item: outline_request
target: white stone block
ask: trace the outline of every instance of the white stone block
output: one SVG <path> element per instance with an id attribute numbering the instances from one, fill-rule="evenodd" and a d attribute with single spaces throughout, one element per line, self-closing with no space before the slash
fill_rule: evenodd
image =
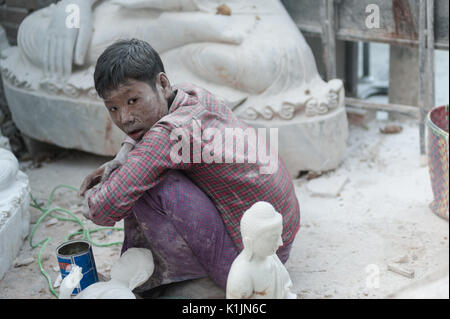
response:
<path id="1" fill-rule="evenodd" d="M 13 154 L 5 149 L 0 148 L 0 279 L 3 277 L 13 263 L 23 243 L 29 232 L 30 217 L 29 210 L 29 205 L 30 201 L 29 196 L 30 189 L 27 175 L 20 171 L 17 159 L 15 158 Z"/>
<path id="2" fill-rule="evenodd" d="M 289 121 L 285 121 L 281 120 L 277 121 L 272 120 L 270 121 L 259 120 L 246 122 L 254 127 L 261 127 L 270 130 L 270 128 L 278 128 L 278 152 L 280 157 L 292 178 L 296 178 L 300 171 L 328 171 L 337 168 L 344 158 L 346 151 L 346 144 L 348 136 L 348 122 L 344 107 L 340 107 L 327 114 L 313 117 L 298 117 Z"/>
<path id="3" fill-rule="evenodd" d="M 350 179 L 346 176 L 332 176 L 330 177 L 324 176 L 316 179 L 310 180 L 306 186 L 308 190 L 312 193 L 313 196 L 322 197 L 337 197 L 340 193 L 345 185 Z"/>

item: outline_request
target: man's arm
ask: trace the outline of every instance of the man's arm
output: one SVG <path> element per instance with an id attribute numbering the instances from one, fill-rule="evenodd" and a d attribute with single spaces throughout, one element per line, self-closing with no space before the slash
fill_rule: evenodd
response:
<path id="1" fill-rule="evenodd" d="M 119 152 L 112 161 L 108 162 L 106 166 L 105 167 L 101 182 L 104 182 L 110 175 L 113 171 L 125 163 L 128 157 L 129 152 L 135 147 L 136 143 L 134 140 L 129 137 L 127 137 L 123 143 L 121 148 Z"/>
<path id="2" fill-rule="evenodd" d="M 125 217 L 136 202 L 144 192 L 152 188 L 162 180 L 169 169 L 187 169 L 191 166 L 189 162 L 172 161 L 171 154 L 173 147 L 178 141 L 171 134 L 170 130 L 161 126 L 151 129 L 128 155 L 128 159 L 121 167 L 116 169 L 97 189 L 90 193 L 88 200 L 89 212 L 89 218 L 95 223 L 100 225 L 111 226 Z M 191 133 L 188 129 L 183 129 L 183 138 L 190 143 Z"/>
<path id="3" fill-rule="evenodd" d="M 134 147 L 136 143 L 134 140 L 129 137 L 127 137 L 122 144 L 121 148 L 118 153 L 113 160 L 107 162 L 102 165 L 84 178 L 79 190 L 79 196 L 85 196 L 86 192 L 90 189 L 96 185 L 105 181 L 113 171 L 125 163 L 127 159 L 129 153 Z"/>

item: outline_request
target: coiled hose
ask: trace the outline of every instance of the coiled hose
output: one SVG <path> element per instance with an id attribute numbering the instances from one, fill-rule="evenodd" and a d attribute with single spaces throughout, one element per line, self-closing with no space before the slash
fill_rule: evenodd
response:
<path id="1" fill-rule="evenodd" d="M 38 265 L 41 272 L 47 280 L 50 292 L 57 298 L 59 297 L 58 293 L 54 290 L 50 277 L 47 272 L 43 269 L 41 261 L 41 255 L 47 244 L 51 241 L 51 237 L 48 237 L 36 244 L 33 244 L 33 238 L 36 230 L 44 219 L 49 216 L 58 220 L 63 221 L 75 222 L 81 226 L 82 230 L 67 235 L 64 240 L 66 241 L 77 235 L 82 235 L 82 239 L 90 242 L 93 246 L 102 247 L 106 247 L 123 244 L 120 242 L 115 242 L 103 244 L 97 243 L 93 241 L 90 235 L 93 233 L 106 230 L 123 231 L 123 228 L 113 227 L 102 227 L 94 229 L 88 229 L 80 219 L 67 209 L 58 207 L 50 208 L 56 190 L 63 188 L 69 189 L 77 192 L 79 190 L 72 186 L 61 184 L 53 189 L 46 203 L 45 208 L 42 208 L 37 202 L 30 192 L 31 201 L 30 206 L 40 210 L 42 214 L 36 223 L 31 232 L 29 239 L 29 243 L 32 248 L 41 247 L 38 254 Z M 64 217 L 52 214 L 56 212 L 61 212 L 69 215 L 73 218 Z"/>

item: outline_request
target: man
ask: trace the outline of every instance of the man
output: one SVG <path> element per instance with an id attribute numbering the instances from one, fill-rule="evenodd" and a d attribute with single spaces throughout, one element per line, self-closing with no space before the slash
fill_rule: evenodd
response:
<path id="1" fill-rule="evenodd" d="M 243 150 L 227 143 L 214 144 L 219 147 L 205 153 L 203 149 L 208 146 L 201 133 L 214 129 L 218 132 L 224 132 L 228 129 L 249 129 L 248 125 L 236 117 L 226 103 L 209 92 L 193 85 L 171 86 L 160 57 L 150 45 L 143 41 L 132 39 L 117 42 L 108 47 L 98 59 L 94 75 L 95 87 L 109 112 L 113 122 L 129 136 L 115 160 L 101 167 L 85 178 L 79 192 L 86 197 L 88 210 L 85 215 L 98 225 L 111 226 L 124 218 L 125 237 L 121 253 L 132 247 L 149 248 L 154 255 L 155 269 L 153 276 L 138 290 L 143 291 L 163 284 L 208 276 L 224 289 L 231 264 L 243 248 L 239 225 L 242 214 L 256 201 L 268 201 L 283 215 L 283 244 L 277 252 L 283 264 L 288 259 L 291 246 L 300 225 L 299 206 L 292 182 L 282 162 L 277 158 L 275 169 L 269 173 L 261 174 L 263 164 L 260 160 L 239 162 L 253 147 L 249 142 Z M 221 149 L 225 155 L 234 153 L 236 161 L 220 160 L 215 151 Z M 217 161 L 197 160 L 200 152 L 204 155 L 216 156 Z"/>

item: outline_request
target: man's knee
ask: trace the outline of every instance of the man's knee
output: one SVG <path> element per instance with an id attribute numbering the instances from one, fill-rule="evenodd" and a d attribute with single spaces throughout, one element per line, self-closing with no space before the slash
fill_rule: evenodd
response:
<path id="1" fill-rule="evenodd" d="M 163 207 L 168 210 L 175 209 L 187 210 L 188 209 L 198 209 L 204 207 L 203 209 L 216 211 L 215 205 L 212 202 L 206 193 L 195 184 L 181 171 L 171 170 L 161 182 L 157 186 L 153 191 L 152 196 L 157 196 L 158 200 L 160 200 Z"/>
<path id="2" fill-rule="evenodd" d="M 165 215 L 170 215 L 174 212 L 179 211 L 184 211 L 187 209 L 192 208 L 200 202 L 204 203 L 208 206 L 212 204 L 206 194 L 195 185 L 182 171 L 174 170 L 170 170 L 162 180 L 155 186 L 143 194 L 136 204 L 135 208 L 135 212 L 153 210 Z M 144 209 L 139 209 L 139 207 L 146 208 Z"/>

